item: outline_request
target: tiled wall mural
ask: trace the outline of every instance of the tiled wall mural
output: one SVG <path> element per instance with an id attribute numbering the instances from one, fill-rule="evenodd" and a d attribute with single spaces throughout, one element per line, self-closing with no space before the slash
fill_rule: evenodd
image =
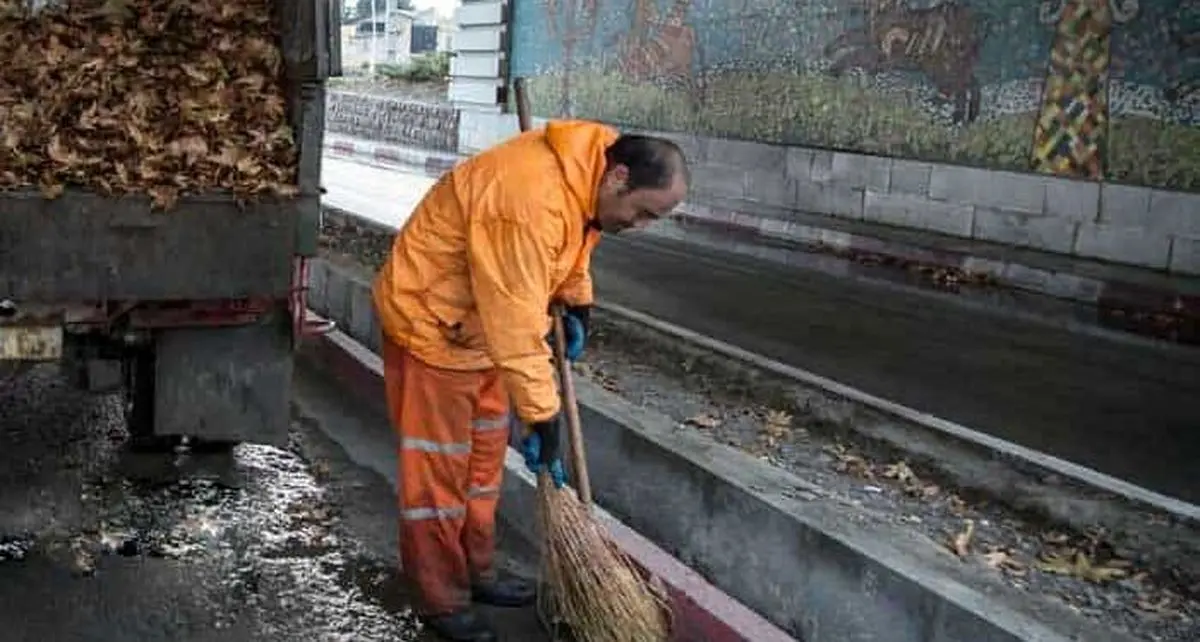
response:
<path id="1" fill-rule="evenodd" d="M 529 77 L 534 108 L 541 115 L 573 115 L 640 127 L 1059 174 L 1200 191 L 1200 2 L 1189 0 L 689 0 L 515 0 L 512 73 Z"/>

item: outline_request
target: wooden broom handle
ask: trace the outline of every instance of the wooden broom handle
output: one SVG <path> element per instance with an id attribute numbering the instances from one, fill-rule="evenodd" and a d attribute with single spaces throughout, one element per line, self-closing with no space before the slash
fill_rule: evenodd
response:
<path id="1" fill-rule="evenodd" d="M 581 502 L 589 507 L 592 502 L 592 496 L 584 449 L 581 422 L 570 363 L 566 357 L 566 338 L 563 317 L 564 309 L 559 305 L 555 305 L 552 309 L 554 327 L 555 361 L 559 371 L 562 408 L 566 418 L 572 467 L 575 479 L 574 484 Z"/>
<path id="2" fill-rule="evenodd" d="M 566 339 L 563 321 L 564 308 L 560 305 L 552 305 L 555 362 L 559 372 L 561 403 L 568 430 L 568 441 L 575 488 L 582 503 L 591 506 L 592 496 L 583 443 L 581 421 L 570 363 L 566 358 Z M 526 133 L 532 126 L 532 118 L 527 93 L 526 78 L 518 77 L 513 83 L 520 130 Z"/>
<path id="3" fill-rule="evenodd" d="M 513 80 L 514 95 L 517 111 L 519 128 L 521 132 L 529 131 L 532 127 L 532 118 L 530 105 L 527 95 L 527 83 L 525 77 L 519 77 Z"/>

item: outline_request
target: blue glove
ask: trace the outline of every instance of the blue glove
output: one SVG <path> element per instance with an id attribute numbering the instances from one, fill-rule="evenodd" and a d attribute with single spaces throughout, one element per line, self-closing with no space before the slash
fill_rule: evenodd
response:
<path id="1" fill-rule="evenodd" d="M 522 452 L 528 469 L 536 475 L 548 473 L 556 488 L 561 489 L 566 483 L 566 473 L 561 457 L 561 420 L 556 416 L 550 420 L 532 424 L 530 434 L 522 440 Z"/>
<path id="2" fill-rule="evenodd" d="M 582 355 L 586 345 L 590 323 L 590 306 L 571 306 L 566 308 L 562 317 L 566 343 L 566 358 L 573 363 Z M 547 339 L 553 347 L 554 340 L 553 333 Z"/>

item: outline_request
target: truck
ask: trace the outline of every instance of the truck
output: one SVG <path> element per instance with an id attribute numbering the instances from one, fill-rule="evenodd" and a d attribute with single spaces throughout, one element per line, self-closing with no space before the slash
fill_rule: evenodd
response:
<path id="1" fill-rule="evenodd" d="M 285 445 L 288 436 L 293 353 L 303 335 L 330 329 L 306 317 L 307 262 L 317 251 L 320 222 L 320 182 L 327 78 L 341 74 L 339 0 L 275 0 L 273 8 L 280 31 L 290 125 L 298 148 L 297 196 L 243 200 L 225 192 L 185 195 L 167 212 L 155 210 L 149 197 L 106 196 L 70 187 L 53 199 L 37 191 L 0 191 L 0 383 L 34 364 L 54 361 L 74 384 L 95 393 L 123 393 L 130 447 L 141 450 L 172 449 L 185 439 L 196 448 L 226 449 L 239 443 Z"/>

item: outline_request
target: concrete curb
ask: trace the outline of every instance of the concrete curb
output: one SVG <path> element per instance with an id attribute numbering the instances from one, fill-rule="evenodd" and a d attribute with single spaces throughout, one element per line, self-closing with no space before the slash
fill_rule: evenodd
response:
<path id="1" fill-rule="evenodd" d="M 794 642 L 793 638 L 707 582 L 701 576 L 597 506 L 596 515 L 605 525 L 615 545 L 630 556 L 645 572 L 662 580 L 672 601 L 674 624 L 672 640 L 682 642 Z M 383 398 L 382 359 L 340 331 L 335 331 L 311 341 L 305 348 L 303 358 L 328 371 L 365 403 L 376 403 Z M 528 541 L 535 542 L 536 481 L 525 467 L 523 458 L 510 447 L 506 458 L 500 518 Z"/>
<path id="2" fill-rule="evenodd" d="M 768 240 L 799 245 L 811 251 L 862 258 L 889 265 L 935 267 L 973 277 L 986 277 L 991 285 L 1039 294 L 1097 308 L 1111 324 L 1129 324 L 1131 316 L 1152 316 L 1183 327 L 1173 333 L 1185 335 L 1177 340 L 1189 343 L 1200 342 L 1200 279 L 1194 291 L 1159 287 L 1113 279 L 1099 278 L 1015 262 L 982 257 L 963 251 L 936 249 L 794 221 L 783 220 L 740 210 L 687 202 L 673 217 L 677 223 L 746 233 Z M 367 159 L 380 165 L 418 171 L 428 176 L 438 177 L 464 158 L 458 155 L 335 136 L 328 136 L 327 148 L 333 156 Z"/>
<path id="3" fill-rule="evenodd" d="M 422 173 L 431 177 L 439 177 L 463 158 L 452 153 L 371 141 L 338 134 L 326 134 L 324 148 L 331 156 L 367 160 L 384 167 L 393 167 Z"/>
<path id="4" fill-rule="evenodd" d="M 867 442 L 883 446 L 901 457 L 940 472 L 961 489 L 991 497 L 1015 510 L 1030 513 L 1080 532 L 1100 525 L 1108 531 L 1113 545 L 1141 552 L 1144 561 L 1161 568 L 1175 567 L 1200 555 L 1200 543 L 1200 507 L 1124 481 L 1080 465 L 997 438 L 887 400 L 823 377 L 618 305 L 598 301 L 599 317 L 656 335 L 689 356 L 703 355 L 731 365 L 735 370 L 748 368 L 757 377 L 778 378 L 800 406 L 826 409 L 828 422 L 843 423 L 846 416 L 857 417 L 847 428 Z M 332 301 L 341 301 L 353 326 L 350 333 L 377 350 L 378 329 L 368 307 L 353 305 L 344 289 L 348 277 L 339 277 L 329 294 Z M 312 271 L 314 287 L 322 290 L 329 268 L 320 262 Z M 336 216 L 352 217 L 368 227 L 389 228 L 344 212 L 332 212 Z M 1200 571 L 1193 563 L 1182 564 L 1190 576 Z"/>
<path id="5" fill-rule="evenodd" d="M 1103 311 L 1124 311 L 1134 313 L 1167 315 L 1196 322 L 1200 320 L 1200 294 L 1117 280 L 1108 280 L 1012 262 L 976 256 L 966 252 L 923 247 L 792 221 L 785 221 L 734 210 L 689 203 L 682 206 L 673 218 L 682 224 L 745 232 L 767 239 L 797 244 L 815 250 L 842 256 L 853 256 L 900 266 L 912 265 L 938 267 L 972 277 L 985 276 L 992 285 L 1021 290 L 1096 307 Z"/>
<path id="6" fill-rule="evenodd" d="M 582 379 L 578 387 L 598 501 L 650 540 L 638 537 L 612 520 L 608 523 L 618 544 L 671 588 L 678 625 L 675 640 L 761 642 L 790 639 L 777 626 L 808 642 L 887 640 L 891 642 L 959 641 L 992 642 L 1022 640 L 1112 642 L 1130 640 L 1125 634 L 1101 628 L 1060 604 L 1010 587 L 978 565 L 964 564 L 937 544 L 883 517 L 844 504 L 798 478 L 692 431 L 680 431 L 668 418 L 644 411 Z M 361 396 L 382 395 L 379 358 L 340 331 L 319 339 L 319 362 Z M 314 308 L 340 299 L 330 317 L 347 327 L 352 336 L 365 325 L 352 311 L 369 307 L 369 286 L 344 270 L 329 265 L 320 291 L 313 291 Z M 510 452 L 503 499 L 505 517 L 520 532 L 532 534 L 533 484 L 516 452 Z M 648 540 L 668 548 L 729 594 L 722 593 Z M 748 611 L 739 601 L 763 614 L 774 626 Z"/>
<path id="7" fill-rule="evenodd" d="M 622 306 L 598 301 L 597 309 L 668 336 L 786 379 L 817 388 L 839 397 L 922 428 L 929 432 L 971 447 L 988 451 L 993 458 L 1004 460 L 1034 471 L 1037 477 L 1056 478 L 1116 497 L 1139 509 L 1164 514 L 1195 526 L 1200 526 L 1200 506 L 1155 492 L 1071 462 L 982 433 L 961 425 L 870 394 L 814 373 L 779 362 Z M 1078 506 L 1059 516 L 1053 510 L 1045 509 L 1058 521 L 1069 522 L 1073 513 L 1081 512 Z M 882 434 L 874 436 L 892 441 Z"/>

